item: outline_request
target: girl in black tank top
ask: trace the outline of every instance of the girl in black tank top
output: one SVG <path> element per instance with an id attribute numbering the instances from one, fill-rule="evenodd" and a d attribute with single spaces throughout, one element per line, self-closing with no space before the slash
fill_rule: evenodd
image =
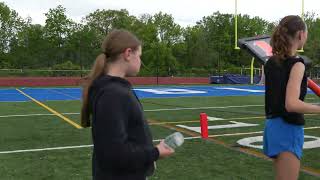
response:
<path id="1" fill-rule="evenodd" d="M 287 122 L 291 124 L 302 125 L 305 123 L 303 114 L 295 112 L 288 112 L 285 107 L 286 90 L 289 77 L 292 67 L 298 62 L 303 63 L 304 65 L 303 59 L 298 56 L 293 57 L 289 57 L 280 64 L 275 57 L 271 57 L 267 62 L 265 66 L 265 74 L 267 78 L 265 80 L 266 89 L 265 96 L 265 107 L 266 117 L 269 119 L 277 117 L 281 117 Z M 307 78 L 306 73 L 304 73 L 300 88 L 300 93 L 299 100 L 304 101 L 305 96 L 307 92 Z"/>
<path id="2" fill-rule="evenodd" d="M 304 100 L 307 90 L 307 79 L 305 71 L 305 66 L 303 61 L 297 54 L 297 50 L 303 47 L 307 39 L 307 27 L 303 20 L 298 16 L 291 15 L 283 18 L 273 32 L 271 39 L 271 43 L 273 56 L 267 62 L 264 67 L 266 92 L 265 93 L 265 103 L 266 123 L 264 133 L 263 143 L 264 153 L 269 157 L 274 158 L 275 179 L 298 179 L 300 164 L 300 160 L 302 153 L 304 137 L 303 126 L 305 123 L 303 113 L 320 113 L 320 107 L 312 104 L 305 103 Z"/>

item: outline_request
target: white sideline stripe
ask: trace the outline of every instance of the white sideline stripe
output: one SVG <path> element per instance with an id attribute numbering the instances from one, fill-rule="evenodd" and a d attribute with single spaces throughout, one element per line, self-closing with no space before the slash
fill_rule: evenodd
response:
<path id="1" fill-rule="evenodd" d="M 229 136 L 244 135 L 251 135 L 252 134 L 263 133 L 263 131 L 255 131 L 257 132 L 252 132 L 242 133 L 238 133 L 228 134 L 214 135 L 210 135 L 207 137 L 216 137 Z"/>
<path id="2" fill-rule="evenodd" d="M 17 115 L 6 115 L 0 116 L 0 118 L 15 117 L 21 117 L 36 116 L 55 116 L 55 114 L 51 114 L 45 113 L 47 114 L 31 114 Z M 68 115 L 81 114 L 79 113 L 62 113 L 60 114 Z"/>
<path id="3" fill-rule="evenodd" d="M 24 100 L 20 101 L 0 101 L 0 103 L 21 103 L 30 102 L 30 100 Z"/>
<path id="4" fill-rule="evenodd" d="M 82 148 L 93 147 L 92 143 L 91 145 L 85 145 L 73 146 L 55 147 L 51 148 L 33 149 L 18 150 L 6 151 L 0 151 L 0 154 L 10 154 L 17 153 L 32 152 L 47 151 L 54 150 L 58 150 L 71 149 Z M 239 133 L 225 134 L 209 135 L 209 137 L 217 137 L 230 136 L 247 135 L 254 134 L 263 133 L 263 131 L 257 131 L 255 132 Z M 183 139 L 188 140 L 195 139 L 199 139 L 202 137 L 200 136 L 196 136 L 192 137 L 186 137 Z M 310 127 L 304 128 L 305 130 L 312 129 L 319 129 L 320 127 L 320 126 L 315 126 L 317 127 Z M 164 139 L 156 139 L 158 140 L 153 140 L 153 142 L 159 142 Z"/>
<path id="5" fill-rule="evenodd" d="M 49 88 L 51 87 L 43 88 L 38 88 L 34 87 L 36 88 L 28 87 L 24 89 L 32 89 L 39 90 L 46 89 L 44 90 L 50 89 L 48 90 L 53 89 L 60 89 L 58 90 L 63 89 L 61 90 L 65 89 L 69 89 L 80 90 L 83 88 L 74 88 L 70 87 L 70 88 L 65 87 L 61 88 Z"/>
<path id="6" fill-rule="evenodd" d="M 165 109 L 161 109 L 145 110 L 143 111 L 149 112 L 166 111 L 172 111 L 185 110 L 189 110 L 206 109 L 219 109 L 236 108 L 254 107 L 260 107 L 265 105 L 243 105 L 241 106 L 231 106 L 213 107 L 204 107 L 186 108 L 179 108 Z M 14 115 L 1 115 L 0 118 L 15 117 L 20 117 L 37 116 L 54 116 L 54 114 L 50 114 L 46 113 L 47 114 L 32 114 Z M 76 115 L 81 113 L 62 113 L 60 114 L 67 115 Z"/>
<path id="7" fill-rule="evenodd" d="M 213 117 L 207 116 L 208 121 L 222 121 L 226 119 L 215 117 Z"/>
<path id="8" fill-rule="evenodd" d="M 234 108 L 238 108 L 253 107 L 260 107 L 265 105 L 242 105 L 240 106 L 232 106 L 216 107 L 203 107 L 187 108 L 179 108 L 163 109 L 159 109 L 149 110 L 145 110 L 143 111 L 150 112 L 165 111 L 170 111 L 185 110 L 190 110 L 205 109 L 219 109 Z"/>
<path id="9" fill-rule="evenodd" d="M 0 151 L 0 154 L 10 154 L 17 153 L 32 152 L 47 151 L 58 150 L 71 149 L 84 148 L 93 147 L 92 143 L 91 145 L 87 145 L 71 146 L 58 147 L 48 148 L 31 149 L 20 150 L 4 151 Z M 185 140 L 194 139 L 200 138 L 200 136 L 196 136 L 198 137 L 186 137 L 184 138 Z M 159 142 L 163 139 L 156 139 L 158 140 L 153 140 L 153 142 Z"/>
<path id="10" fill-rule="evenodd" d="M 34 149 L 19 150 L 7 151 L 0 151 L 0 154 L 9 154 L 16 153 L 31 152 L 46 151 L 55 150 L 70 149 L 80 148 L 87 147 L 91 147 L 94 145 L 80 145 L 78 146 L 73 146 L 57 147 L 50 148 Z"/>
<path id="11" fill-rule="evenodd" d="M 47 91 L 51 91 L 55 93 L 64 95 L 65 96 L 73 98 L 71 99 L 73 100 L 80 99 L 77 97 L 73 96 L 66 93 L 64 93 L 54 89 L 50 89 Z"/>
<path id="12" fill-rule="evenodd" d="M 308 130 L 309 130 L 312 129 L 310 130 L 315 129 L 319 129 L 320 127 L 320 126 L 316 126 L 314 127 L 308 127 L 303 129 Z"/>
<path id="13" fill-rule="evenodd" d="M 18 101 L 0 101 L 0 103 L 27 103 L 32 101 L 28 99 L 24 100 Z M 79 98 L 75 99 L 65 100 L 42 100 L 39 102 L 56 102 L 59 101 L 57 102 L 66 101 L 77 101 L 81 99 Z"/>
<path id="14" fill-rule="evenodd" d="M 226 90 L 231 90 L 238 91 L 253 92 L 265 92 L 265 90 L 259 90 L 249 89 L 237 88 L 227 87 L 223 87 L 221 88 L 217 88 L 215 89 Z"/>

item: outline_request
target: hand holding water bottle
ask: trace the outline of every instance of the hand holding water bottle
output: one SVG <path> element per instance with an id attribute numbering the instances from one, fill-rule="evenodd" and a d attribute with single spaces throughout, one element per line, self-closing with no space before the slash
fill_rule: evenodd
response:
<path id="1" fill-rule="evenodd" d="M 178 132 L 176 132 L 166 137 L 164 141 L 163 139 L 157 146 L 161 158 L 167 157 L 173 154 L 174 153 L 174 149 L 183 144 L 184 140 L 184 138 L 182 134 Z"/>
<path id="2" fill-rule="evenodd" d="M 158 149 L 159 153 L 159 157 L 161 158 L 165 158 L 172 155 L 175 151 L 173 151 L 175 150 L 167 146 L 164 142 L 164 140 L 163 140 L 156 146 Z"/>

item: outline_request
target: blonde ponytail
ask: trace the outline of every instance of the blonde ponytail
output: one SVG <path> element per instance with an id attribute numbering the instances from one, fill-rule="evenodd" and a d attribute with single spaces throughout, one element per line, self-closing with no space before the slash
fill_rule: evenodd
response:
<path id="1" fill-rule="evenodd" d="M 95 79 L 104 74 L 106 63 L 106 55 L 104 54 L 100 54 L 96 59 L 91 71 L 89 75 L 87 76 L 83 85 L 82 101 L 81 118 L 81 126 L 84 127 L 90 127 L 90 112 L 88 99 L 89 89 Z"/>

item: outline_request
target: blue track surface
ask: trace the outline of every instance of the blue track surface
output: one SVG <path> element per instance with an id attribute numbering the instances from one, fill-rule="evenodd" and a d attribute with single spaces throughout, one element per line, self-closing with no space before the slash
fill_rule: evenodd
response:
<path id="1" fill-rule="evenodd" d="M 182 97 L 205 96 L 245 96 L 260 95 L 264 95 L 264 86 L 170 86 L 166 87 L 151 87 L 135 88 L 135 91 L 139 98 L 155 98 Z M 18 88 L 22 91 L 35 99 L 40 101 L 57 100 L 81 100 L 81 88 Z M 30 101 L 30 99 L 25 96 L 15 89 L 0 89 L 0 102 Z M 310 90 L 307 92 L 312 93 Z"/>

